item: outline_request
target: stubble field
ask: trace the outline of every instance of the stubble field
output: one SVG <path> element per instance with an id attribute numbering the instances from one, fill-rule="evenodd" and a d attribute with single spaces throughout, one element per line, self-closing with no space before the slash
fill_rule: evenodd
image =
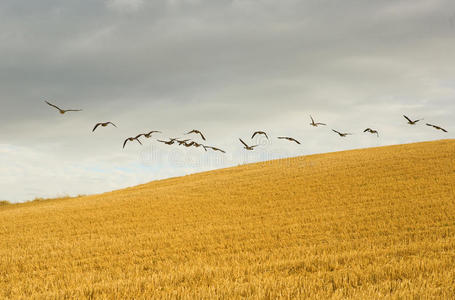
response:
<path id="1" fill-rule="evenodd" d="M 180 298 L 298 298 L 302 297 L 327 298 L 450 298 L 455 296 L 455 140 L 437 141 L 315 155 L 248 165 L 159 181 L 127 189 L 99 195 L 0 206 L 0 298 Z"/>

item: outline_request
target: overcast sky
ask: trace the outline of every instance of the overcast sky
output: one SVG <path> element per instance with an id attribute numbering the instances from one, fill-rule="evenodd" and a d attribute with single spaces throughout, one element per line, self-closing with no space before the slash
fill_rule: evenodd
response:
<path id="1" fill-rule="evenodd" d="M 269 159 L 358 148 L 450 138 L 455 138 L 455 2 L 451 0 L 368 1 L 274 0 L 41 0 L 1 0 L 0 5 L 0 115 L 2 123 L 0 134 L 0 200 L 16 202 L 42 197 L 98 193 L 147 182 L 152 180 Z M 164 131 L 160 138 L 181 137 L 188 130 L 199 129 L 205 133 L 208 144 L 225 149 L 227 154 L 205 152 L 201 149 L 161 145 L 153 139 L 142 139 L 144 146 L 132 142 L 122 149 L 124 138 L 154 129 Z M 408 126 L 402 114 L 440 125 L 450 131 L 443 133 L 421 124 Z M 84 111 L 62 115 L 45 104 L 44 99 L 65 108 L 76 108 Z M 91 132 L 95 122 L 113 121 L 119 128 L 107 127 Z M 271 139 L 250 140 L 253 130 L 265 130 Z M 238 137 L 261 147 L 251 152 L 242 149 Z M 292 136 L 302 141 L 301 146 L 275 138 L 281 135 Z M 309 126 L 309 114 L 329 126 L 314 128 Z M 331 128 L 355 134 L 344 139 L 331 132 Z M 367 127 L 378 129 L 380 137 L 361 132 Z"/>

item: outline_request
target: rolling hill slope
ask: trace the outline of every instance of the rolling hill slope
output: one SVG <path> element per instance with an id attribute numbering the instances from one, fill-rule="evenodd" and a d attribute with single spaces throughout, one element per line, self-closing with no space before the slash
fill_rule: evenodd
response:
<path id="1" fill-rule="evenodd" d="M 0 298 L 40 297 L 47 298 L 81 297 L 92 298 L 132 297 L 137 298 L 167 297 L 174 298 L 230 298 L 251 297 L 258 298 L 333 297 L 374 298 L 385 297 L 431 297 L 446 298 L 455 296 L 455 140 L 440 141 L 383 147 L 307 156 L 247 165 L 159 181 L 118 191 L 79 198 L 0 206 Z"/>

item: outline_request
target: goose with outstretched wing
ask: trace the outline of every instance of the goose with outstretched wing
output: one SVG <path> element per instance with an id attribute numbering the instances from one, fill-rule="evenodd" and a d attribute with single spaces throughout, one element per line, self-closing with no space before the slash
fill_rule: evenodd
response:
<path id="1" fill-rule="evenodd" d="M 53 104 L 48 102 L 49 101 L 43 101 L 47 104 L 52 107 L 57 108 L 55 109 L 59 110 L 60 114 L 65 114 L 67 112 L 74 112 L 83 111 L 80 109 L 62 109 L 57 106 Z"/>
<path id="2" fill-rule="evenodd" d="M 378 138 L 379 136 L 378 131 L 370 128 L 366 128 L 363 132 L 368 132 L 372 134 L 376 134 Z"/>
<path id="3" fill-rule="evenodd" d="M 333 129 L 331 130 L 333 131 L 339 135 L 341 137 L 346 137 L 348 135 L 353 135 L 350 133 L 343 133 Z"/>
<path id="4" fill-rule="evenodd" d="M 320 125 L 326 125 L 328 124 L 317 122 L 316 123 L 311 115 L 310 114 L 311 121 L 310 125 L 316 127 L 318 127 Z"/>
<path id="5" fill-rule="evenodd" d="M 405 115 L 402 116 L 408 121 L 408 124 L 413 125 L 414 125 L 421 120 L 424 120 L 422 119 L 412 120 L 408 117 Z"/>
<path id="6" fill-rule="evenodd" d="M 123 144 L 123 148 L 125 148 L 126 143 L 129 142 L 136 140 L 138 143 L 142 145 L 141 140 L 140 142 L 139 137 L 142 135 L 138 135 L 135 137 L 130 137 L 126 139 L 125 140 Z"/>
<path id="7" fill-rule="evenodd" d="M 193 134 L 191 133 L 199 134 L 204 141 L 206 140 L 205 136 L 203 135 L 201 131 L 194 129 L 190 131 L 185 134 Z"/>
<path id="8" fill-rule="evenodd" d="M 100 122 L 102 123 L 97 123 L 94 127 L 92 131 L 93 132 L 100 126 L 105 127 L 109 125 L 110 124 L 117 128 L 117 127 L 114 123 L 110 122 Z"/>
<path id="9" fill-rule="evenodd" d="M 283 139 L 294 142 L 298 144 L 301 144 L 299 141 L 294 138 L 285 136 L 276 137 L 279 139 Z"/>
<path id="10" fill-rule="evenodd" d="M 244 149 L 249 150 L 255 150 L 253 149 L 259 145 L 254 145 L 250 146 L 246 144 L 243 140 L 239 138 L 240 142 L 244 145 Z"/>
<path id="11" fill-rule="evenodd" d="M 447 133 L 448 131 L 441 127 L 433 124 L 426 123 L 426 125 L 434 128 L 438 130 L 440 130 Z"/>

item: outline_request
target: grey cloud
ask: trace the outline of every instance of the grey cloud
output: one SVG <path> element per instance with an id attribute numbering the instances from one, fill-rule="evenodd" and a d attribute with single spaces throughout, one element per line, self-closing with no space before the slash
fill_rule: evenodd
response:
<path id="1" fill-rule="evenodd" d="M 114 174 L 119 167 L 128 166 L 127 170 L 136 170 L 142 148 L 130 146 L 122 152 L 121 145 L 124 138 L 149 128 L 164 130 L 168 136 L 181 135 L 186 129 L 203 128 L 211 142 L 239 156 L 243 154 L 237 144 L 237 137 L 249 137 L 253 129 L 266 129 L 274 135 L 287 134 L 304 139 L 304 150 L 289 150 L 285 144 L 273 143 L 268 149 L 270 156 L 296 155 L 376 145 L 449 137 L 421 127 L 415 132 L 403 126 L 402 113 L 421 116 L 450 128 L 455 126 L 451 116 L 455 108 L 453 75 L 455 70 L 452 63 L 455 51 L 455 4 L 449 1 L 297 1 L 293 0 L 231 1 L 178 0 L 158 1 L 41 1 L 7 0 L 0 3 L 0 92 L 2 128 L 0 138 L 8 146 L 23 149 L 13 158 L 17 161 L 25 150 L 42 155 L 43 166 L 24 154 L 25 163 L 19 170 L 6 160 L 0 175 L 12 177 L 13 182 L 27 179 L 32 183 L 39 168 L 49 165 L 50 177 L 65 161 L 75 167 L 74 178 L 78 178 L 80 192 L 115 188 L 115 184 L 101 184 L 90 169 L 82 171 L 77 166 L 96 166 Z M 337 140 L 326 128 L 316 132 L 307 127 L 309 113 L 338 128 L 356 132 L 371 123 L 385 132 L 379 141 L 357 134 L 349 142 Z M 139 172 L 144 180 L 201 170 L 205 167 L 179 167 L 164 164 L 161 168 L 149 165 Z M 60 116 L 44 104 L 44 98 L 66 107 L 83 108 L 83 112 Z M 93 123 L 107 120 L 118 122 L 120 128 L 91 133 Z M 4 198 L 25 199 L 18 184 Z M 36 189 L 37 194 L 52 195 L 52 185 Z M 70 186 L 70 176 L 61 185 L 62 189 Z M 134 171 L 125 171 L 122 176 L 134 176 Z M 232 159 L 228 163 L 235 164 L 245 159 Z M 99 183 L 99 189 L 93 189 L 93 182 Z"/>

